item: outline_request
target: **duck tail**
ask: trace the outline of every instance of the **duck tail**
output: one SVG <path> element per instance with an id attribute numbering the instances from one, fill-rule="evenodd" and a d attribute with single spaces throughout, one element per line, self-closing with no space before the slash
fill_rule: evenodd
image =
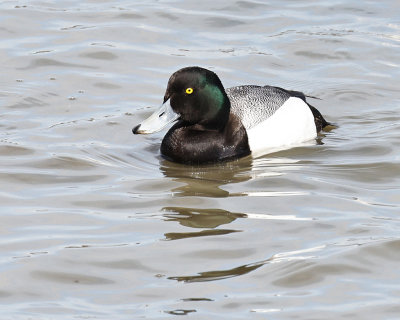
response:
<path id="1" fill-rule="evenodd" d="M 314 107 L 308 103 L 306 102 L 312 112 L 314 117 L 314 121 L 316 126 L 317 132 L 319 132 L 326 127 L 332 124 L 328 122 L 327 122 L 319 111 Z"/>

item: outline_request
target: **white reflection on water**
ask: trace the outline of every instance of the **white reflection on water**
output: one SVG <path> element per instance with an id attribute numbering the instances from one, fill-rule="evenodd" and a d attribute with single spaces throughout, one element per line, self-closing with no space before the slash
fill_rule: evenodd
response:
<path id="1" fill-rule="evenodd" d="M 243 192 L 242 195 L 244 195 L 252 197 L 281 197 L 294 196 L 307 195 L 310 193 L 306 192 L 299 191 L 285 192 L 281 192 L 269 191 L 267 192 L 263 191 L 261 192 Z M 236 194 L 231 194 L 234 195 Z"/>
<path id="2" fill-rule="evenodd" d="M 247 218 L 252 219 L 257 219 L 276 220 L 289 220 L 304 221 L 308 221 L 313 220 L 313 218 L 299 217 L 298 217 L 294 215 L 276 215 L 262 214 L 258 214 L 246 213 Z"/>

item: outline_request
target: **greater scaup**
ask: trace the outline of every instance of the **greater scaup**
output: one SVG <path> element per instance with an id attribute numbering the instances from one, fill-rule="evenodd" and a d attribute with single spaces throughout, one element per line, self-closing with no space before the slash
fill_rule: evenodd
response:
<path id="1" fill-rule="evenodd" d="M 159 131 L 171 123 L 177 121 L 166 134 L 161 145 L 161 152 L 164 157 L 175 162 L 197 164 L 223 161 L 243 157 L 253 153 L 259 154 L 305 142 L 316 138 L 318 132 L 328 124 L 317 109 L 307 103 L 305 95 L 301 92 L 286 90 L 278 87 L 247 85 L 229 88 L 225 90 L 218 76 L 212 71 L 198 67 L 186 67 L 175 72 L 169 79 L 163 103 L 160 109 L 132 130 L 134 134 L 145 134 Z"/>

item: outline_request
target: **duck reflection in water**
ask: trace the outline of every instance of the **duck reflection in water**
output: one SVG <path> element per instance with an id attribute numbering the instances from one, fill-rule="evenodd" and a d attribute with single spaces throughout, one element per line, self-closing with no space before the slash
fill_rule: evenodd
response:
<path id="1" fill-rule="evenodd" d="M 162 210 L 166 212 L 163 216 L 167 218 L 167 221 L 176 221 L 180 224 L 187 227 L 194 228 L 205 229 L 197 232 L 166 233 L 165 236 L 167 240 L 179 240 L 188 238 L 208 236 L 219 236 L 237 232 L 241 232 L 241 230 L 227 229 L 215 229 L 218 227 L 225 224 L 229 224 L 239 218 L 246 218 L 247 214 L 237 213 L 233 213 L 225 210 L 217 209 L 202 209 L 178 207 L 166 207 Z M 177 276 L 168 277 L 167 279 L 188 282 L 195 282 L 214 281 L 238 276 L 246 274 L 260 267 L 269 262 L 269 258 L 268 260 L 248 264 L 225 270 L 214 270 L 201 272 L 195 275 Z"/>
<path id="2" fill-rule="evenodd" d="M 200 196 L 218 198 L 228 197 L 231 196 L 230 192 L 220 188 L 224 185 L 243 182 L 247 181 L 251 179 L 252 163 L 253 161 L 251 157 L 247 157 L 239 160 L 212 165 L 192 166 L 182 165 L 165 160 L 161 160 L 160 171 L 167 177 L 172 179 L 177 182 L 182 183 L 182 186 L 176 188 L 171 190 L 174 194 L 174 196 Z"/>
<path id="3" fill-rule="evenodd" d="M 208 199 L 235 197 L 243 197 L 243 201 L 249 201 L 248 196 L 254 192 L 244 192 L 242 183 L 253 179 L 284 175 L 288 171 L 301 169 L 298 165 L 299 161 L 287 156 L 292 152 L 297 152 L 292 149 L 291 151 L 283 151 L 271 158 L 260 158 L 246 157 L 234 161 L 210 165 L 201 165 L 191 166 L 174 163 L 164 159 L 160 160 L 160 170 L 168 178 L 181 185 L 171 189 L 174 199 L 181 199 L 176 206 L 169 206 L 162 209 L 165 221 L 177 222 L 182 226 L 187 227 L 189 232 L 168 232 L 164 234 L 167 241 L 183 240 L 200 237 L 228 236 L 243 230 L 226 227 L 239 218 L 274 219 L 298 219 L 293 216 L 278 216 L 265 213 L 259 214 L 233 212 L 219 208 L 203 208 L 210 205 Z M 212 281 L 234 277 L 249 273 L 274 260 L 274 256 L 264 260 L 251 262 L 228 269 L 218 270 L 206 270 L 190 275 L 180 275 L 167 277 L 171 280 L 190 282 L 197 282 Z M 279 191 L 266 191 L 260 193 L 276 195 Z"/>
<path id="4" fill-rule="evenodd" d="M 224 229 L 215 229 L 218 227 L 232 222 L 238 218 L 246 218 L 247 214 L 235 213 L 220 209 L 203 209 L 179 207 L 166 207 L 162 209 L 165 211 L 164 217 L 166 218 L 166 221 L 175 221 L 183 226 L 198 229 L 205 229 L 205 230 L 193 232 L 166 233 L 165 236 L 167 240 L 175 240 L 187 238 L 207 236 L 222 235 L 241 231 L 242 230 Z"/>

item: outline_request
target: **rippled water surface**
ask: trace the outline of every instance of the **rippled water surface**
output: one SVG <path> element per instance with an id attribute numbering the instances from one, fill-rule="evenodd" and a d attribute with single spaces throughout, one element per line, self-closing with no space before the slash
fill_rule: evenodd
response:
<path id="1" fill-rule="evenodd" d="M 2 319 L 171 319 L 184 315 L 192 319 L 400 319 L 400 84 L 400 3 L 396 1 L 351 1 L 339 0 L 307 1 L 66 1 L 1 1 L 0 52 L 2 70 L 0 80 L 0 212 L 1 224 L 0 265 L 1 275 L 0 298 Z M 131 129 L 160 105 L 170 73 L 188 65 L 199 65 L 217 72 L 226 87 L 242 84 L 269 84 L 302 91 L 319 99 L 310 100 L 337 128 L 321 135 L 318 144 L 213 166 L 192 167 L 175 164 L 162 159 L 158 151 L 163 132 L 150 136 L 132 136 Z"/>

